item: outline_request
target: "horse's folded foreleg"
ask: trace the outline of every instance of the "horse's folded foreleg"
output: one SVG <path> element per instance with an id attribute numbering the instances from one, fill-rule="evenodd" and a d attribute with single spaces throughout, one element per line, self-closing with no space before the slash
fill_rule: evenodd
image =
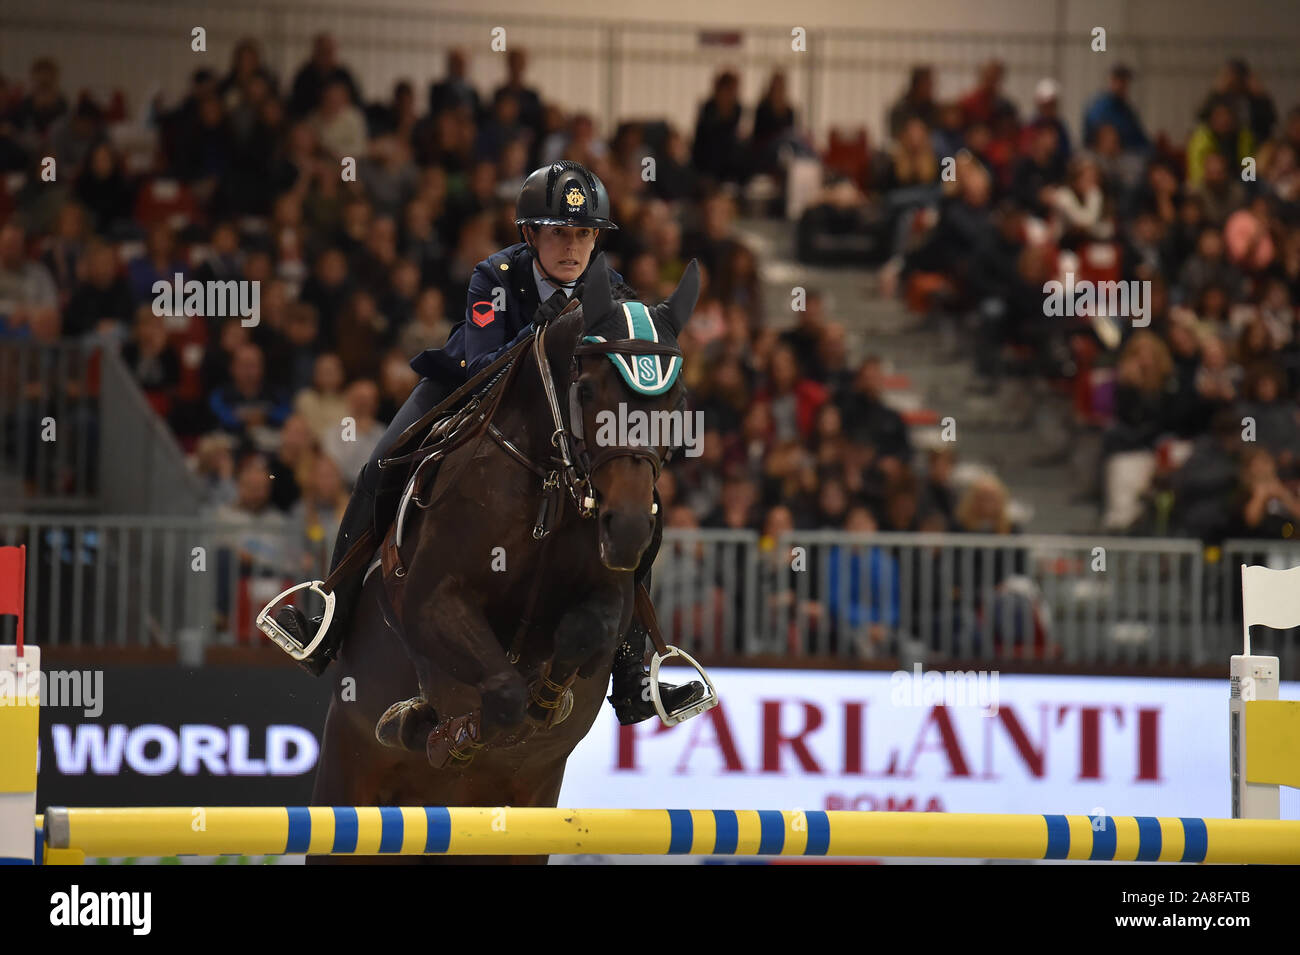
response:
<path id="1" fill-rule="evenodd" d="M 518 733 L 525 725 L 525 710 L 528 697 L 527 685 L 510 661 L 484 615 L 464 598 L 461 583 L 445 578 L 434 590 L 409 609 L 416 614 L 409 632 L 431 635 L 427 645 L 409 647 L 418 672 L 432 674 L 435 665 L 438 679 L 448 678 L 475 688 L 481 702 L 477 709 L 467 713 L 441 713 L 437 724 L 428 728 L 427 738 L 421 742 L 434 766 L 446 766 L 467 762 L 475 750 Z M 428 702 L 430 692 L 422 675 L 421 693 Z"/>
<path id="2" fill-rule="evenodd" d="M 565 719 L 572 704 L 571 685 L 578 676 L 587 676 L 602 664 L 610 661 L 621 630 L 626 600 L 620 590 L 598 593 L 566 612 L 556 627 L 554 656 L 529 687 L 528 718 L 549 727 Z"/>

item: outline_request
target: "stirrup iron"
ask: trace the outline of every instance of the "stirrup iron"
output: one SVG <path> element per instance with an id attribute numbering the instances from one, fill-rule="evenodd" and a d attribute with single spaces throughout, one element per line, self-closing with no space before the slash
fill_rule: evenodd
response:
<path id="1" fill-rule="evenodd" d="M 256 627 L 296 661 L 302 662 L 310 658 L 321 644 L 333 619 L 336 602 L 335 594 L 323 590 L 324 580 L 315 580 L 298 584 L 282 592 L 265 606 L 256 618 Z M 306 647 L 273 618 L 272 612 L 291 595 L 304 589 L 313 591 L 323 599 L 325 607 L 321 622 L 312 641 Z"/>
<path id="2" fill-rule="evenodd" d="M 687 652 L 677 647 L 669 645 L 664 653 L 655 652 L 650 663 L 650 692 L 654 706 L 662 722 L 667 726 L 672 726 L 698 715 L 718 705 L 719 699 L 715 688 L 702 666 Z M 674 657 L 680 657 L 693 667 L 705 684 L 706 692 L 703 698 L 672 712 L 666 711 L 661 698 L 659 677 L 659 673 L 662 662 Z"/>

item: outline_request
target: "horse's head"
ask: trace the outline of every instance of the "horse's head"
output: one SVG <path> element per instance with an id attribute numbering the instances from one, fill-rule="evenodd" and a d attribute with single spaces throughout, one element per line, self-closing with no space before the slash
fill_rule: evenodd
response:
<path id="1" fill-rule="evenodd" d="M 559 395 L 580 465 L 589 480 L 596 507 L 600 560 L 611 570 L 635 570 L 654 529 L 653 492 L 659 470 L 672 449 L 695 434 L 688 417 L 677 336 L 694 309 L 699 290 L 699 269 L 693 260 L 670 298 L 654 307 L 613 297 L 603 254 L 592 265 L 584 285 L 580 306 L 561 319 L 567 333 L 558 337 L 568 354 L 552 356 L 553 368 L 569 367 L 567 401 Z"/>

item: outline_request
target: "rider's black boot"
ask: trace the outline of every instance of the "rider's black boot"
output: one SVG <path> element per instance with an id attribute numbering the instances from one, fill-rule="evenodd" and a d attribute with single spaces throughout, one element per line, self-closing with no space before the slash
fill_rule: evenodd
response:
<path id="1" fill-rule="evenodd" d="M 612 693 L 608 698 L 621 725 L 629 725 L 649 719 L 657 714 L 651 693 L 649 674 L 644 662 L 647 633 L 635 619 L 624 641 L 616 650 L 612 673 Z M 704 684 L 694 681 L 685 685 L 659 684 L 660 697 L 666 711 L 671 713 L 702 699 L 706 692 Z M 636 585 L 644 584 L 648 593 L 651 581 L 651 570 L 662 540 L 663 516 L 660 498 L 655 490 L 656 520 L 652 538 L 634 575 Z"/>
<path id="2" fill-rule="evenodd" d="M 657 713 L 652 698 L 649 673 L 643 662 L 647 633 L 635 622 L 629 632 L 627 641 L 621 644 L 616 651 L 612 674 L 612 692 L 608 699 L 613 706 L 620 725 L 631 725 L 648 719 Z M 696 680 L 681 686 L 659 683 L 660 697 L 666 712 L 672 713 L 702 699 L 706 691 L 704 685 Z"/>
<path id="3" fill-rule="evenodd" d="M 336 655 L 348 626 L 348 622 L 364 582 L 368 561 L 360 561 L 350 572 L 338 581 L 332 592 L 335 598 L 334 614 L 325 638 L 311 656 L 298 662 L 313 675 L 320 675 Z M 358 480 L 352 496 L 341 520 L 330 567 L 331 572 L 337 567 L 353 543 L 375 520 L 375 493 L 367 489 L 363 474 Z M 309 618 L 297 607 L 289 604 L 278 609 L 275 620 L 304 646 L 309 645 L 319 630 L 324 616 Z"/>

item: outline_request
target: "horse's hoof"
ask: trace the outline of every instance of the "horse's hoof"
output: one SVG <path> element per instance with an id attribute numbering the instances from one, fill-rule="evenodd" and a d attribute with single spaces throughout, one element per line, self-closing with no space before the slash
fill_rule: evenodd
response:
<path id="1" fill-rule="evenodd" d="M 574 706 L 574 695 L 571 688 L 564 687 L 558 697 L 543 696 L 539 691 L 538 687 L 534 687 L 527 713 L 531 723 L 543 729 L 550 729 L 564 722 L 572 713 Z"/>
<path id="2" fill-rule="evenodd" d="M 375 735 L 378 741 L 385 746 L 417 751 L 423 747 L 425 738 L 439 722 L 435 709 L 419 696 L 392 704 L 380 718 L 376 725 Z"/>
<path id="3" fill-rule="evenodd" d="M 464 768 L 469 765 L 477 751 L 484 747 L 480 741 L 481 727 L 478 711 L 442 721 L 429 732 L 425 744 L 427 760 L 436 769 Z"/>

